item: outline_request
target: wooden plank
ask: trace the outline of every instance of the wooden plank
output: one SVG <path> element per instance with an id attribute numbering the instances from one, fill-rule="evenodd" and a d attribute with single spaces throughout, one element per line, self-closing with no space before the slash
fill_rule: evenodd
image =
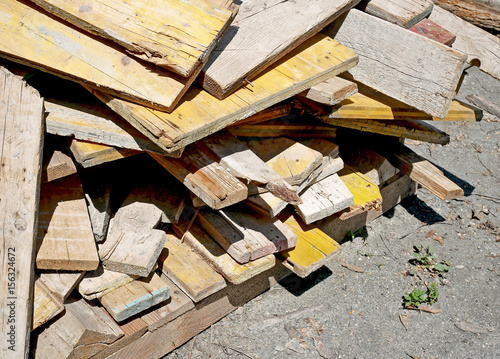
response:
<path id="1" fill-rule="evenodd" d="M 304 97 L 322 104 L 333 106 L 355 94 L 358 91 L 357 84 L 339 77 L 333 77 L 297 95 L 299 97 Z"/>
<path id="2" fill-rule="evenodd" d="M 423 20 L 409 28 L 409 30 L 416 33 L 433 40 L 441 43 L 450 47 L 456 39 L 456 35 L 443 28 L 434 22 L 428 19 L 423 19 Z"/>
<path id="3" fill-rule="evenodd" d="M 301 194 L 302 204 L 295 206 L 300 216 L 306 224 L 310 224 L 347 208 L 354 204 L 354 198 L 353 196 L 347 187 L 341 180 L 337 174 L 334 174 L 312 185 Z"/>
<path id="4" fill-rule="evenodd" d="M 405 28 L 409 28 L 411 27 L 426 17 L 431 13 L 433 6 L 433 2 L 430 0 L 393 0 L 389 1 L 379 0 L 370 0 L 366 5 L 364 11 L 369 14 L 390 22 Z"/>
<path id="5" fill-rule="evenodd" d="M 435 117 L 441 118 L 445 117 L 452 101 L 466 61 L 466 56 L 460 52 L 406 30 L 398 26 L 357 10 L 353 9 L 347 15 L 337 20 L 324 32 L 341 43 L 353 49 L 360 57 L 359 65 L 348 71 L 353 79 Z M 411 53 L 407 50 L 411 43 Z"/>
<path id="6" fill-rule="evenodd" d="M 48 271 L 44 271 L 39 274 L 39 281 L 43 282 L 53 295 L 57 298 L 60 303 L 64 303 L 64 302 L 68 297 L 81 280 L 85 274 L 85 272 L 70 272 Z"/>
<path id="7" fill-rule="evenodd" d="M 315 226 L 305 225 L 297 215 L 285 211 L 278 216 L 298 237 L 295 248 L 279 253 L 279 257 L 284 259 L 283 265 L 299 276 L 303 278 L 307 276 L 322 266 L 327 262 L 336 254 L 340 252 L 341 248 L 339 244 Z"/>
<path id="8" fill-rule="evenodd" d="M 203 200 L 206 204 L 215 209 L 219 209 L 241 201 L 247 197 L 247 187 L 240 181 L 233 176 L 206 153 L 202 151 L 194 144 L 185 149 L 182 159 L 175 159 L 169 158 L 152 153 L 149 154 L 161 165 L 195 194 Z"/>
<path id="9" fill-rule="evenodd" d="M 231 284 L 240 284 L 269 269 L 275 265 L 275 255 L 269 255 L 244 264 L 239 264 L 207 233 L 195 222 L 187 231 L 188 222 L 180 222 L 179 224 L 172 226 L 178 236 L 183 238 L 184 241 L 195 251 L 215 270 L 224 276 Z"/>
<path id="10" fill-rule="evenodd" d="M 112 343 L 124 335 L 124 333 L 113 320 L 103 312 L 101 308 L 82 299 L 71 298 L 65 305 L 66 310 L 64 314 L 38 335 L 36 349 L 34 357 L 38 359 L 47 359 L 51 358 L 55 359 L 70 358 L 88 358 L 97 353 L 107 344 Z"/>
<path id="11" fill-rule="evenodd" d="M 170 279 L 195 302 L 198 302 L 204 298 L 220 290 L 226 286 L 226 282 L 222 276 L 211 268 L 196 252 L 192 251 L 190 247 L 183 243 L 174 234 L 167 234 L 167 242 L 158 260 L 160 269 Z"/>
<path id="12" fill-rule="evenodd" d="M 228 129 L 231 134 L 238 137 L 279 137 L 302 138 L 318 137 L 327 138 L 336 138 L 336 128 L 331 126 L 311 124 L 306 124 L 291 122 L 272 121 L 270 122 L 262 122 L 264 123 L 245 125 L 232 127 Z"/>
<path id="13" fill-rule="evenodd" d="M 295 191 L 290 184 L 286 181 L 242 142 L 228 132 L 220 132 L 202 140 L 203 144 L 220 158 L 219 164 L 229 171 L 232 175 L 246 183 L 261 186 L 265 188 L 277 197 L 290 203 L 295 204 L 299 203 L 300 199 Z"/>
<path id="14" fill-rule="evenodd" d="M 342 119 L 320 118 L 324 121 L 332 125 L 367 132 L 381 134 L 394 137 L 411 139 L 444 145 L 449 144 L 450 138 L 448 134 L 423 121 L 417 120 L 392 120 L 388 121 L 382 120 L 352 119 Z"/>
<path id="15" fill-rule="evenodd" d="M 453 14 L 435 5 L 433 12 L 432 12 L 429 19 L 435 22 L 439 25 L 457 36 L 456 41 L 452 44 L 453 49 L 464 52 L 469 56 L 467 60 L 470 64 L 477 65 L 482 70 L 495 78 L 500 79 L 500 39 L 497 37 L 473 25 Z"/>
<path id="16" fill-rule="evenodd" d="M 138 279 L 124 285 L 110 292 L 99 298 L 99 301 L 112 317 L 118 322 L 126 319 L 168 299 L 170 296 L 170 291 L 165 282 L 153 271 L 149 277 Z"/>
<path id="17" fill-rule="evenodd" d="M 322 162 L 322 154 L 319 152 L 287 138 L 270 138 L 268 139 L 257 139 L 248 141 L 248 147 L 278 174 L 289 183 L 293 185 L 297 185 L 303 182 Z"/>
<path id="18" fill-rule="evenodd" d="M 63 302 L 57 298 L 43 282 L 39 279 L 34 281 L 33 308 L 33 316 L 31 326 L 31 330 L 34 330 L 48 322 L 64 310 Z"/>
<path id="19" fill-rule="evenodd" d="M 117 0 L 104 4 L 96 0 L 88 0 L 84 4 L 72 3 L 62 0 L 32 0 L 46 10 L 82 29 L 117 43 L 125 48 L 132 55 L 185 76 L 195 75 L 206 60 L 218 39 L 232 20 L 231 12 L 210 5 L 203 1 L 197 0 L 186 2 L 155 0 L 136 1 L 132 3 L 122 0 Z"/>
<path id="20" fill-rule="evenodd" d="M 434 0 L 435 4 L 461 18 L 474 25 L 484 28 L 496 31 L 500 31 L 500 2 L 497 2 L 497 6 L 496 8 L 491 4 L 483 4 L 484 1 L 458 0 Z"/>
<path id="21" fill-rule="evenodd" d="M 139 276 L 126 274 L 105 269 L 100 265 L 95 271 L 87 272 L 84 277 L 80 282 L 78 286 L 78 291 L 85 299 L 90 300 L 96 299 L 140 277 Z"/>
<path id="22" fill-rule="evenodd" d="M 103 93 L 92 90 L 95 95 L 160 147 L 170 152 L 181 148 L 229 125 L 256 113 L 356 65 L 358 58 L 354 52 L 322 34 L 318 34 L 305 42 L 252 81 L 253 87 L 241 89 L 219 102 L 205 91 L 194 88 L 187 93 L 182 103 L 170 114 L 154 110 L 109 96 Z"/>
<path id="23" fill-rule="evenodd" d="M 254 115 L 238 121 L 238 122 L 227 127 L 229 131 L 231 128 L 243 125 L 248 125 L 266 122 L 280 118 L 286 116 L 290 114 L 294 105 L 294 101 L 285 100 L 285 101 L 260 111 Z"/>
<path id="24" fill-rule="evenodd" d="M 461 188 L 443 174 L 443 172 L 426 159 L 417 154 L 407 147 L 398 143 L 394 143 L 390 148 L 384 149 L 383 153 L 401 172 L 405 174 L 438 197 L 443 200 L 449 200 L 463 196 L 465 191 Z"/>
<path id="25" fill-rule="evenodd" d="M 0 320 L 1 328 L 0 335 L 1 343 L 0 356 L 9 356 L 9 358 L 27 358 L 32 312 L 31 302 L 33 298 L 33 258 L 35 250 L 36 226 L 41 172 L 43 135 L 43 101 L 37 91 L 0 66 L 0 139 L 1 166 L 0 177 L 0 192 L 2 196 L 0 203 L 1 232 L 0 237 L 0 254 L 3 258 L 0 268 L 1 287 L 0 298 Z"/>
<path id="26" fill-rule="evenodd" d="M 343 158 L 346 164 L 347 164 L 352 168 L 366 176 L 374 183 L 379 186 L 397 174 L 400 171 L 395 167 L 384 157 L 369 148 L 363 147 L 346 148 L 347 146 L 343 147 Z"/>
<path id="27" fill-rule="evenodd" d="M 80 180 L 76 174 L 59 181 L 49 182 L 42 185 L 40 197 L 40 209 L 38 217 L 38 241 L 36 257 L 36 268 L 41 269 L 80 271 L 94 270 L 98 267 L 99 261 L 95 242 Z"/>
<path id="28" fill-rule="evenodd" d="M 113 95 L 149 106 L 165 110 L 172 110 L 176 103 L 187 89 L 188 81 L 168 71 L 150 67 L 128 56 L 126 52 L 110 46 L 79 30 L 73 29 L 26 3 L 1 0 L 0 5 L 1 12 L 8 16 L 2 24 L 1 30 L 3 34 L 0 45 L 0 53 L 13 61 L 24 63 L 38 69 L 64 77 L 113 94 Z"/>
<path id="29" fill-rule="evenodd" d="M 168 152 L 160 148 L 118 115 L 100 102 L 80 102 L 51 99 L 45 101 L 46 121 L 46 132 L 56 135 L 62 136 L 73 137 L 78 140 L 86 141 L 100 144 L 110 146 L 138 151 L 147 151 L 156 152 L 168 156 Z M 180 152 L 175 152 L 170 155 L 176 157 L 180 157 Z"/>
<path id="30" fill-rule="evenodd" d="M 70 149 L 76 161 L 82 166 L 86 168 L 117 160 L 141 153 L 139 151 L 124 149 L 83 141 L 71 139 Z"/>
<path id="31" fill-rule="evenodd" d="M 201 82 L 205 90 L 217 98 L 222 99 L 245 83 L 245 79 L 251 80 L 263 70 L 278 59 L 318 32 L 343 12 L 356 5 L 360 1 L 354 0 L 337 0 L 333 1 L 321 0 L 308 1 L 300 0 L 294 3 L 284 2 L 276 2 L 269 6 L 264 0 L 249 0 L 241 6 L 233 24 L 218 43 L 201 75 Z"/>
<path id="32" fill-rule="evenodd" d="M 334 107 L 328 117 L 340 119 L 363 119 L 398 120 L 441 120 L 440 118 L 433 117 L 406 104 L 360 84 L 358 84 L 359 92 Z M 481 116 L 481 112 L 469 106 L 464 105 L 457 101 L 452 101 L 446 117 L 442 120 L 452 121 L 477 121 Z"/>
<path id="33" fill-rule="evenodd" d="M 62 152 L 58 150 L 54 150 L 50 152 L 52 153 L 47 153 L 47 157 L 44 153 L 44 162 L 42 166 L 42 182 L 48 182 L 68 176 L 76 173 L 77 171 L 76 167 L 71 157 Z"/>

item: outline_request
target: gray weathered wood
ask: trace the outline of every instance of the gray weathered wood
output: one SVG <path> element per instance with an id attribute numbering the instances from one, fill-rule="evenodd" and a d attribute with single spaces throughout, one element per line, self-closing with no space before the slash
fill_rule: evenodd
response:
<path id="1" fill-rule="evenodd" d="M 203 70 L 201 79 L 204 89 L 219 99 L 224 97 L 245 83 L 244 79 L 250 79 L 278 59 L 319 31 L 343 12 L 357 4 L 360 0 L 298 0 L 293 2 L 283 1 L 270 3 L 264 0 L 248 0 L 243 3 L 232 25 L 220 40 Z"/>
<path id="2" fill-rule="evenodd" d="M 87 272 L 81 281 L 78 286 L 78 291 L 85 299 L 90 300 L 97 299 L 119 287 L 124 285 L 140 277 L 138 276 L 130 275 L 105 269 L 100 265 L 95 271 Z"/>
<path id="3" fill-rule="evenodd" d="M 107 179 L 93 173 L 86 174 L 84 171 L 81 175 L 85 198 L 95 240 L 98 244 L 105 240 L 107 234 L 111 213 L 111 206 L 110 202 L 111 194 L 111 184 Z"/>
<path id="4" fill-rule="evenodd" d="M 2 260 L 0 267 L 0 322 L 2 330 L 0 332 L 0 356 L 12 358 L 22 358 L 27 357 L 31 324 L 32 308 L 29 304 L 33 299 L 33 255 L 35 251 L 36 226 L 41 169 L 43 136 L 43 101 L 37 91 L 0 66 L 0 151 L 1 155 L 0 186 L 0 253 Z M 10 341 L 9 333 L 12 329 L 15 333 L 15 340 Z M 13 309 L 15 314 L 11 315 Z"/>
<path id="5" fill-rule="evenodd" d="M 364 11 L 370 14 L 395 24 L 405 28 L 409 28 L 428 16 L 431 12 L 433 7 L 433 2 L 430 0 L 369 0 Z"/>
<path id="6" fill-rule="evenodd" d="M 360 58 L 358 66 L 348 72 L 354 79 L 383 93 L 438 118 L 444 118 L 454 97 L 457 86 L 465 64 L 466 58 L 464 54 L 395 25 L 355 9 L 353 9 L 333 23 L 325 33 L 356 52 Z"/>
<path id="7" fill-rule="evenodd" d="M 58 300 L 62 303 L 66 300 L 73 290 L 78 284 L 85 274 L 85 272 L 73 272 L 51 271 L 42 271 L 39 276 L 39 280 L 43 282 Z"/>

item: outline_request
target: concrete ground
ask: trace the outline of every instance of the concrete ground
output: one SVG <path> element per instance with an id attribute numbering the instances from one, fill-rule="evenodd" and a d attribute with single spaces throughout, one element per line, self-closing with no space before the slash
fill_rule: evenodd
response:
<path id="1" fill-rule="evenodd" d="M 291 276 L 221 320 L 164 358 L 312 358 L 500 358 L 500 119 L 486 114 L 481 123 L 434 122 L 435 126 L 451 134 L 451 143 L 446 146 L 418 143 L 409 145 L 417 152 L 441 167 L 447 175 L 465 190 L 465 197 L 450 201 L 441 201 L 424 189 L 418 189 L 417 194 L 367 226 L 359 236 L 342 244 L 342 252 L 327 265 L 303 280 Z M 426 284 L 438 284 L 439 298 L 431 307 L 441 310 L 436 314 L 403 308 L 402 296 L 416 288 L 426 289 Z M 414 276 L 409 273 L 419 268 L 410 261 L 413 257 L 413 246 L 434 247 L 436 260 L 450 263 L 450 271 L 440 276 L 419 269 Z M 360 268 L 365 272 L 359 273 L 340 266 L 338 260 Z"/>

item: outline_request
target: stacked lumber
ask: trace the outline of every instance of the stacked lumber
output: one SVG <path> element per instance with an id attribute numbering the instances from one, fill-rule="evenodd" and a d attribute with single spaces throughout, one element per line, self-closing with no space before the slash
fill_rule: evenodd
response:
<path id="1" fill-rule="evenodd" d="M 492 80 L 498 90 L 500 44 L 496 37 L 426 0 L 369 1 L 349 0 L 279 1 L 243 0 L 239 6 L 228 0 L 160 0 L 67 2 L 62 0 L 0 1 L 0 141 L 0 206 L 2 250 L 0 305 L 2 313 L 1 356 L 45 358 L 159 358 L 288 275 L 307 276 L 334 258 L 348 232 L 355 232 L 415 192 L 418 184 L 444 201 L 462 196 L 464 191 L 444 175 L 441 168 L 404 145 L 405 139 L 447 145 L 451 138 L 428 121 L 479 121 L 483 110 L 495 113 L 499 107 L 488 93 Z M 485 88 L 467 86 L 472 81 L 481 82 L 487 77 Z M 467 68 L 467 62 L 481 64 L 478 70 Z"/>

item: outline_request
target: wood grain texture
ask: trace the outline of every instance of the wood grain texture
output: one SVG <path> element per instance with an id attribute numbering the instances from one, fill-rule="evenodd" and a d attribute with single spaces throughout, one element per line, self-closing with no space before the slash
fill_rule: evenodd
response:
<path id="1" fill-rule="evenodd" d="M 444 145 L 448 144 L 450 142 L 450 138 L 448 134 L 423 121 L 417 120 L 392 120 L 388 121 L 384 120 L 352 119 L 343 119 L 321 118 L 321 120 L 335 126 L 353 129 L 365 132 L 375 133 L 390 136 L 401 138 L 406 138 Z"/>
<path id="2" fill-rule="evenodd" d="M 489 6 L 488 4 L 484 4 L 478 1 L 466 0 L 433 0 L 435 4 L 472 24 L 480 27 L 497 31 L 500 31 L 500 2 L 497 2 L 497 7 Z"/>
<path id="3" fill-rule="evenodd" d="M 40 207 L 38 219 L 38 232 L 36 260 L 36 268 L 41 269 L 84 271 L 96 269 L 99 263 L 99 259 L 83 192 L 79 177 L 75 174 L 60 181 L 49 182 L 42 185 L 40 197 Z"/>
<path id="4" fill-rule="evenodd" d="M 252 81 L 253 87 L 243 88 L 221 101 L 217 100 L 205 91 L 193 87 L 185 96 L 183 101 L 171 114 L 154 110 L 106 95 L 102 92 L 92 91 L 96 96 L 160 147 L 170 152 L 181 148 L 229 125 L 254 114 L 356 65 L 358 59 L 355 53 L 324 35 L 318 34 L 305 42 Z"/>
<path id="5" fill-rule="evenodd" d="M 433 40 L 441 43 L 450 47 L 456 39 L 456 35 L 443 28 L 434 22 L 428 19 L 423 19 L 423 20 L 409 28 L 409 30 L 416 33 Z"/>
<path id="6" fill-rule="evenodd" d="M 147 277 L 135 280 L 110 292 L 99 298 L 101 304 L 116 321 L 122 321 L 153 306 L 169 299 L 170 295 L 170 291 L 165 282 L 161 279 L 159 275 L 154 272 Z"/>
<path id="7" fill-rule="evenodd" d="M 297 95 L 297 96 L 306 98 L 322 104 L 333 106 L 355 94 L 358 90 L 357 84 L 339 77 L 334 77 L 324 82 L 314 86 L 307 90 Z"/>
<path id="8" fill-rule="evenodd" d="M 457 101 L 452 101 L 446 117 L 441 119 L 431 116 L 415 108 L 363 85 L 358 84 L 359 92 L 346 100 L 333 107 L 329 117 L 341 119 L 368 119 L 373 120 L 377 119 L 384 120 L 435 120 L 458 121 L 475 121 L 480 119 L 481 115 L 480 111 Z"/>
<path id="9" fill-rule="evenodd" d="M 429 19 L 435 22 L 439 25 L 457 36 L 456 41 L 452 44 L 453 49 L 463 52 L 468 55 L 468 63 L 476 63 L 479 59 L 479 68 L 494 77 L 500 80 L 500 39 L 497 37 L 473 25 L 453 14 L 435 5 L 433 12 L 430 15 Z"/>
<path id="10" fill-rule="evenodd" d="M 34 281 L 33 308 L 33 314 L 31 326 L 31 330 L 34 330 L 44 325 L 59 314 L 64 311 L 63 301 L 56 297 L 48 287 L 39 279 Z"/>
<path id="11" fill-rule="evenodd" d="M 31 0 L 44 9 L 82 29 L 117 43 L 125 48 L 131 54 L 144 60 L 169 69 L 186 77 L 193 75 L 207 59 L 217 40 L 232 20 L 231 12 L 208 4 L 200 0 L 193 0 L 189 2 L 154 0 L 145 0 L 130 2 L 123 0 L 109 1 L 105 4 L 96 0 L 75 1 L 53 0 Z"/>
<path id="12" fill-rule="evenodd" d="M 32 312 L 32 306 L 25 304 L 31 302 L 33 297 L 33 268 L 37 228 L 38 202 L 40 187 L 43 135 L 43 101 L 38 92 L 4 68 L 0 66 L 0 138 L 0 192 L 2 196 L 0 203 L 0 254 L 3 258 L 0 267 L 0 322 L 2 329 L 0 333 L 0 355 L 15 358 L 27 358 Z M 11 342 L 8 333 L 14 328 L 16 339 Z M 11 316 L 11 309 L 15 314 Z"/>
<path id="13" fill-rule="evenodd" d="M 342 13 L 357 4 L 359 0 L 317 0 L 311 1 L 299 0 L 293 3 L 282 1 L 269 4 L 263 0 L 248 0 L 241 5 L 232 25 L 218 43 L 201 74 L 201 81 L 203 88 L 218 99 L 222 99 L 244 84 L 245 79 L 251 80 L 263 70 L 275 61 L 316 33 Z"/>
<path id="14" fill-rule="evenodd" d="M 348 72 L 352 78 L 385 94 L 438 118 L 445 118 L 452 101 L 466 61 L 466 56 L 462 53 L 406 30 L 398 26 L 357 10 L 353 9 L 337 20 L 324 32 L 344 45 L 354 50 L 360 57 L 359 65 Z"/>
<path id="15" fill-rule="evenodd" d="M 188 245 L 195 251 L 215 270 L 224 276 L 231 284 L 240 284 L 261 273 L 273 267 L 276 261 L 274 255 L 269 255 L 244 264 L 239 264 L 207 233 L 195 222 L 187 232 L 187 222 L 181 222 L 177 225 L 174 225 L 173 228 L 179 238 L 183 236 L 184 242 Z"/>
<path id="16" fill-rule="evenodd" d="M 60 303 L 64 303 L 64 302 L 68 297 L 81 280 L 85 274 L 85 272 L 72 272 L 50 271 L 44 271 L 39 274 L 39 281 L 43 282 L 54 296 L 57 298 Z"/>
<path id="17" fill-rule="evenodd" d="M 232 127 L 227 130 L 236 137 L 278 137 L 301 138 L 319 137 L 326 138 L 336 138 L 336 128 L 331 126 L 311 124 L 273 120 L 274 121 Z"/>
<path id="18" fill-rule="evenodd" d="M 389 1 L 385 0 L 369 0 L 364 10 L 367 13 L 405 28 L 409 28 L 428 16 L 431 12 L 433 7 L 433 2 L 430 0 L 393 0 Z"/>
<path id="19" fill-rule="evenodd" d="M 340 252 L 341 248 L 339 244 L 315 226 L 305 225 L 301 219 L 295 214 L 285 211 L 278 216 L 298 237 L 296 246 L 292 249 L 279 254 L 279 257 L 284 259 L 283 265 L 299 276 L 303 278 L 307 276 L 325 264 L 336 254 Z"/>
<path id="20" fill-rule="evenodd" d="M 82 166 L 86 168 L 117 160 L 134 155 L 141 153 L 139 151 L 127 149 L 122 149 L 110 146 L 98 144 L 79 140 L 71 139 L 70 149 L 76 161 Z"/>
<path id="21" fill-rule="evenodd" d="M 130 275 L 105 269 L 100 265 L 96 270 L 87 272 L 84 277 L 80 282 L 78 286 L 78 291 L 85 299 L 90 300 L 97 299 L 119 287 L 124 285 L 140 277 L 138 276 Z"/>
<path id="22" fill-rule="evenodd" d="M 211 268 L 203 259 L 186 244 L 182 243 L 175 235 L 167 233 L 167 241 L 165 247 L 161 253 L 158 261 L 159 267 L 166 276 L 171 280 L 195 302 L 198 302 L 208 296 L 220 290 L 226 286 L 226 282 L 222 276 Z"/>
<path id="23" fill-rule="evenodd" d="M 240 181 L 233 176 L 206 153 L 202 151 L 194 144 L 185 149 L 182 159 L 174 159 L 151 153 L 150 154 L 155 160 L 208 205 L 212 208 L 219 209 L 239 202 L 243 200 L 247 197 L 247 187 Z"/>
<path id="24" fill-rule="evenodd" d="M 500 107 L 498 104 L 498 93 L 500 93 L 500 80 L 499 80 L 484 72 L 475 66 L 472 66 L 464 71 L 463 79 L 456 97 L 457 100 L 470 105 L 476 106 L 482 110 L 488 112 L 493 113 L 491 104 L 496 104 Z M 490 104 L 489 106 L 485 106 L 478 103 L 474 103 L 468 99 L 471 95 L 482 98 L 485 105 Z M 500 109 L 498 111 L 497 117 L 500 116 Z"/>
<path id="25" fill-rule="evenodd" d="M 0 53 L 8 58 L 17 62 L 26 63 L 35 68 L 61 76 L 113 94 L 119 97 L 164 110 L 171 110 L 175 104 L 186 90 L 186 80 L 166 70 L 153 69 L 128 56 L 126 52 L 112 47 L 97 40 L 81 31 L 73 29 L 43 12 L 33 8 L 30 4 L 16 1 L 1 0 L 0 5 L 0 10 L 6 16 L 0 28 L 3 34 L 0 44 Z"/>
<path id="26" fill-rule="evenodd" d="M 44 154 L 44 162 L 42 166 L 42 182 L 48 182 L 71 175 L 76 173 L 77 171 L 76 167 L 71 157 L 64 153 L 57 150 L 55 150 L 45 156 Z"/>
<path id="27" fill-rule="evenodd" d="M 371 149 L 364 147 L 357 147 L 347 148 L 343 147 L 343 158 L 346 164 L 357 171 L 358 171 L 367 177 L 379 187 L 385 182 L 396 175 L 400 171 L 390 163 L 387 159 Z"/>

